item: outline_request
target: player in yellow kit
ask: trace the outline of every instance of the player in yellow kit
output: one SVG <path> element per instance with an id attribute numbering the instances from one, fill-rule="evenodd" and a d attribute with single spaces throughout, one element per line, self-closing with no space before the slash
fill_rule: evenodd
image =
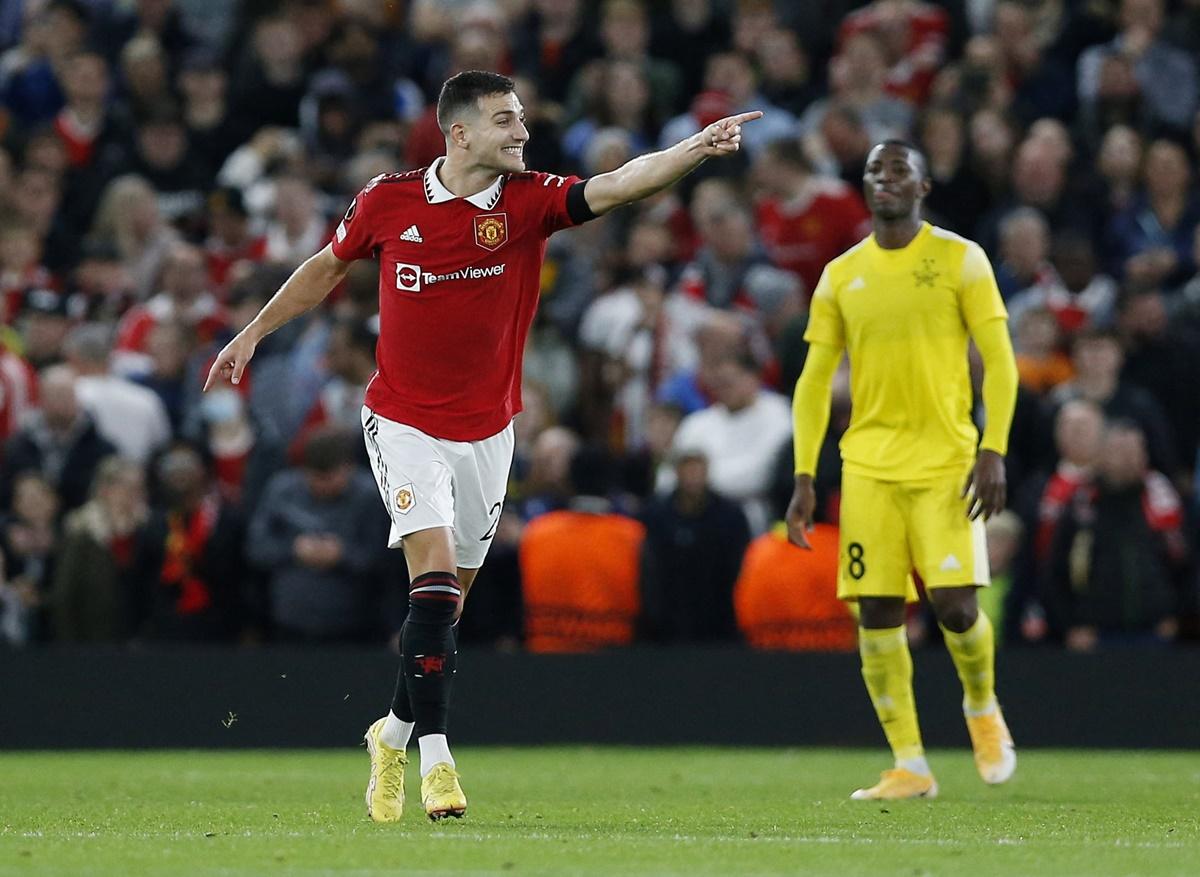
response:
<path id="1" fill-rule="evenodd" d="M 922 578 L 964 688 L 964 711 L 980 776 L 988 783 L 1004 783 L 1015 771 L 1016 754 L 994 693 L 994 637 L 991 623 L 978 606 L 976 589 L 990 584 L 983 520 L 1005 507 L 1004 460 L 1018 382 L 1005 309 L 986 256 L 978 244 L 920 220 L 921 203 L 931 187 L 924 155 L 903 141 L 886 141 L 870 151 L 864 171 L 864 192 L 872 215 L 873 234 L 827 265 L 814 293 L 805 339 L 811 346 L 794 394 L 796 482 L 786 519 L 791 540 L 805 548 L 814 510 L 813 475 L 828 422 L 832 379 L 844 349 L 850 361 L 852 418 L 840 445 L 843 462 L 838 596 L 858 604 L 863 678 L 895 758 L 895 768 L 884 772 L 878 785 L 853 792 L 852 798 L 874 800 L 936 796 L 937 784 L 926 761 L 913 698 L 913 667 L 904 628 L 905 603 L 916 599 L 910 572 Z M 983 400 L 987 417 L 982 441 L 971 419 L 972 391 L 968 367 L 968 339 L 975 341 L 984 365 Z"/>

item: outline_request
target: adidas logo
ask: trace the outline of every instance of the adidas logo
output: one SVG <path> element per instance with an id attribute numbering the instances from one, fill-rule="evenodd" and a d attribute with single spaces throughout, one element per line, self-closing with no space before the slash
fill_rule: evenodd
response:
<path id="1" fill-rule="evenodd" d="M 954 554 L 948 554 L 939 567 L 939 571 L 958 571 L 962 569 L 961 564 Z"/>
<path id="2" fill-rule="evenodd" d="M 856 277 L 847 287 L 848 292 L 864 288 L 866 284 L 862 277 Z"/>
<path id="3" fill-rule="evenodd" d="M 423 243 L 423 238 L 421 235 L 417 226 L 414 223 L 399 236 L 399 240 L 418 243 Z"/>

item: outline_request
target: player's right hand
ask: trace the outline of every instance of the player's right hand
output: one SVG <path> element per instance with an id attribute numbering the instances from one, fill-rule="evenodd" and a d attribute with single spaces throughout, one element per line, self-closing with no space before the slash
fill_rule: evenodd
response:
<path id="1" fill-rule="evenodd" d="M 700 132 L 701 149 L 705 155 L 713 157 L 727 155 L 738 151 L 741 143 L 741 125 L 763 117 L 763 112 L 755 110 L 724 118 L 710 124 Z"/>
<path id="2" fill-rule="evenodd" d="M 229 380 L 235 385 L 239 383 L 245 368 L 254 354 L 258 342 L 242 331 L 221 350 L 213 363 L 203 388 L 204 393 L 220 381 Z"/>
<path id="3" fill-rule="evenodd" d="M 786 512 L 786 522 L 789 541 L 800 547 L 812 550 L 806 534 L 812 527 L 816 503 L 815 492 L 811 475 L 796 475 L 794 490 Z"/>

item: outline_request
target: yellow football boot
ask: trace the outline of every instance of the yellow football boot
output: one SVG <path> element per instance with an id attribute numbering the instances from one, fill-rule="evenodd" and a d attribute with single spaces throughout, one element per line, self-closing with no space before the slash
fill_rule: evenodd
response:
<path id="1" fill-rule="evenodd" d="M 854 800 L 899 800 L 917 798 L 935 798 L 938 793 L 937 783 L 931 775 L 923 775 L 901 768 L 894 768 L 883 772 L 879 783 L 869 788 L 855 790 L 850 797 Z"/>
<path id="2" fill-rule="evenodd" d="M 388 746 L 379 738 L 386 719 L 380 718 L 369 727 L 364 738 L 371 760 L 371 774 L 365 797 L 368 814 L 374 822 L 387 823 L 399 821 L 402 815 L 404 802 L 404 773 L 408 760 L 405 752 Z"/>
<path id="3" fill-rule="evenodd" d="M 433 766 L 429 773 L 422 779 L 422 799 L 426 813 L 431 820 L 436 821 L 451 816 L 459 819 L 466 814 L 467 801 L 459 783 L 459 776 L 450 764 L 442 761 Z"/>
<path id="4" fill-rule="evenodd" d="M 989 784 L 1000 784 L 1010 779 L 1015 771 L 1017 760 L 1013 741 L 998 704 L 993 711 L 981 716 L 966 716 L 967 725 L 973 747 L 975 764 L 982 779 Z"/>

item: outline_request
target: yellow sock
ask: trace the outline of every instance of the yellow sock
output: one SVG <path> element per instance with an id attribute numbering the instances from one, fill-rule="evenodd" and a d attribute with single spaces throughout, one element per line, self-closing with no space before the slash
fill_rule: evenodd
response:
<path id="1" fill-rule="evenodd" d="M 978 715 L 990 711 L 995 703 L 994 678 L 994 657 L 995 653 L 994 630 L 988 617 L 981 609 L 975 624 L 965 632 L 957 633 L 942 628 L 946 644 L 955 665 L 964 690 L 964 707 L 969 714 Z"/>
<path id="2" fill-rule="evenodd" d="M 907 641 L 906 630 L 902 627 L 887 629 L 859 629 L 859 648 L 862 661 L 862 674 L 877 715 L 897 762 L 923 758 L 924 751 L 919 730 L 912 685 L 913 665 Z"/>

